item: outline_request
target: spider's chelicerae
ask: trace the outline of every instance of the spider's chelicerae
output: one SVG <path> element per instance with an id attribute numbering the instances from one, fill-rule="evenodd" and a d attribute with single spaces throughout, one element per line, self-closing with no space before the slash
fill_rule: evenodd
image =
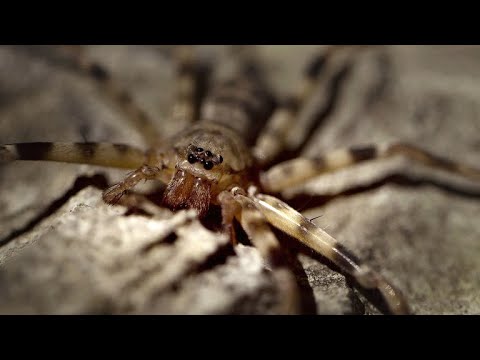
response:
<path id="1" fill-rule="evenodd" d="M 122 109 L 145 140 L 147 152 L 126 144 L 94 143 L 21 143 L 0 145 L 0 161 L 32 160 L 66 162 L 132 169 L 123 180 L 104 191 L 103 200 L 110 204 L 123 203 L 127 205 L 136 197 L 129 192 L 140 182 L 146 180 L 158 180 L 166 184 L 162 203 L 173 210 L 188 208 L 196 209 L 199 217 L 205 217 L 213 205 L 221 208 L 223 230 L 228 232 L 233 243 L 237 243 L 236 223 L 240 224 L 251 242 L 264 257 L 282 294 L 281 312 L 297 313 L 300 309 L 296 281 L 286 260 L 282 255 L 279 243 L 270 225 L 296 239 L 327 258 L 352 277 L 364 288 L 379 290 L 390 313 L 404 314 L 409 312 L 409 306 L 401 291 L 379 273 L 363 263 L 338 241 L 275 195 L 321 174 L 350 166 L 359 162 L 400 155 L 420 163 L 479 180 L 480 171 L 442 158 L 411 144 L 400 142 L 353 147 L 311 157 L 298 157 L 286 160 L 285 153 L 300 154 L 300 148 L 293 149 L 286 139 L 299 113 L 320 85 L 329 89 L 329 95 L 333 96 L 336 85 L 347 70 L 350 58 L 361 51 L 368 51 L 368 47 L 356 46 L 336 46 L 323 48 L 308 64 L 298 91 L 282 99 L 275 99 L 262 77 L 253 54 L 241 48 L 237 54 L 234 75 L 228 80 L 215 83 L 206 91 L 202 91 L 209 71 L 197 60 L 189 47 L 174 48 L 172 52 L 177 62 L 177 93 L 172 116 L 191 124 L 171 139 L 163 139 L 161 130 L 157 129 L 129 94 L 112 77 L 104 66 L 91 60 L 78 48 L 66 48 L 67 57 L 61 62 L 89 76 L 118 107 Z"/>

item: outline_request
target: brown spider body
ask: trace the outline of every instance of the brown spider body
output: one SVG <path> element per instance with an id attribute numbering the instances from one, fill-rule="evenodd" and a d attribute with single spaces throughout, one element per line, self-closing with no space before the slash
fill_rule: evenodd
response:
<path id="1" fill-rule="evenodd" d="M 211 202 L 218 205 L 217 197 L 223 191 L 227 191 L 236 186 L 248 188 L 253 178 L 254 168 L 253 159 L 241 138 L 230 128 L 217 124 L 200 124 L 179 134 L 172 143 L 171 160 L 166 162 L 173 176 L 169 182 L 164 197 L 164 203 L 173 209 L 193 207 L 198 211 L 200 216 L 204 216 Z"/>
<path id="2" fill-rule="evenodd" d="M 240 78 L 218 84 L 208 96 L 203 105 L 200 114 L 200 121 L 173 137 L 166 147 L 153 148 L 150 152 L 149 164 L 163 170 L 162 180 L 168 184 L 163 200 L 164 204 L 172 209 L 187 208 L 195 208 L 201 218 L 205 216 L 210 204 L 220 205 L 218 195 L 235 187 L 246 189 L 251 185 L 260 186 L 258 179 L 258 167 L 246 142 L 255 137 L 255 129 L 259 128 L 258 123 L 264 123 L 271 109 L 271 98 L 261 84 L 254 80 Z"/>
<path id="3" fill-rule="evenodd" d="M 258 248 L 271 268 L 284 302 L 281 312 L 299 312 L 295 281 L 284 260 L 279 257 L 279 243 L 268 225 L 272 225 L 328 258 L 345 272 L 354 277 L 361 286 L 380 291 L 391 312 L 397 314 L 408 313 L 408 305 L 401 292 L 379 274 L 363 264 L 339 242 L 278 198 L 261 193 L 276 193 L 323 173 L 346 167 L 355 163 L 399 154 L 428 165 L 476 179 L 480 179 L 480 171 L 436 156 L 411 145 L 399 143 L 358 147 L 337 150 L 321 156 L 298 158 L 280 163 L 268 169 L 267 166 L 285 146 L 285 139 L 291 123 L 321 77 L 322 72 L 333 52 L 329 51 L 312 61 L 306 72 L 300 91 L 274 107 L 271 96 L 262 82 L 250 73 L 242 72 L 232 80 L 221 83 L 208 94 L 199 112 L 199 120 L 169 140 L 162 140 L 149 124 L 147 117 L 134 103 L 131 97 L 111 79 L 107 72 L 97 64 L 83 58 L 77 59 L 76 66 L 94 78 L 99 85 L 130 118 L 151 146 L 147 152 L 122 144 L 67 143 L 31 143 L 0 146 L 0 160 L 45 160 L 92 164 L 134 169 L 123 181 L 107 189 L 102 196 L 110 204 L 117 203 L 125 193 L 143 180 L 159 180 L 167 185 L 163 197 L 163 203 L 172 209 L 194 208 L 200 217 L 205 216 L 211 204 L 221 206 L 224 229 L 230 232 L 235 243 L 234 220 L 241 224 L 254 246 Z M 195 114 L 192 104 L 195 92 L 195 68 L 190 57 L 182 53 L 179 59 L 179 86 L 176 113 L 193 122 Z"/>

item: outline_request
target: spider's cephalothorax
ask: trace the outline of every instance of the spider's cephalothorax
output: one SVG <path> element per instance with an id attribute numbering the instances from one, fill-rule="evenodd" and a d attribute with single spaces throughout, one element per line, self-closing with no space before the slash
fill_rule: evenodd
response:
<path id="1" fill-rule="evenodd" d="M 164 194 L 164 203 L 172 209 L 187 208 L 194 208 L 199 212 L 199 216 L 204 216 L 211 202 L 217 204 L 217 198 L 220 193 L 234 186 L 248 187 L 253 169 L 253 161 L 245 144 L 232 129 L 220 124 L 199 124 L 179 134 L 172 142 L 173 156 L 176 160 L 171 163 L 173 175 Z"/>
<path id="2" fill-rule="evenodd" d="M 236 186 L 247 189 L 254 179 L 256 167 L 247 143 L 251 133 L 250 129 L 259 127 L 258 122 L 265 121 L 265 115 L 271 110 L 271 98 L 260 82 L 247 78 L 242 80 L 232 80 L 219 84 L 207 97 L 201 109 L 200 118 L 197 124 L 183 131 L 173 138 L 169 145 L 171 154 L 167 157 L 174 160 L 167 165 L 171 167 L 174 174 L 168 185 L 164 195 L 164 203 L 172 209 L 185 208 L 195 208 L 201 217 L 205 215 L 211 203 L 218 204 L 218 195 L 223 191 L 227 191 Z"/>
<path id="3" fill-rule="evenodd" d="M 364 47 L 329 47 L 309 64 L 299 91 L 274 105 L 271 94 L 253 69 L 251 58 L 239 57 L 239 63 L 246 65 L 232 80 L 220 83 L 209 92 L 200 109 L 195 109 L 197 89 L 198 71 L 190 51 L 178 50 L 178 96 L 174 113 L 193 124 L 168 141 L 162 139 L 145 114 L 101 66 L 76 53 L 78 57 L 72 60 L 73 65 L 93 78 L 99 86 L 128 116 L 134 125 L 143 135 L 150 148 L 146 152 L 124 144 L 92 143 L 25 143 L 0 146 L 0 160 L 43 160 L 81 163 L 135 169 L 121 182 L 104 191 L 103 198 L 107 203 L 116 204 L 125 193 L 143 180 L 160 180 L 167 185 L 162 202 L 171 209 L 194 208 L 201 217 L 206 214 L 211 204 L 220 205 L 224 228 L 235 242 L 234 220 L 240 224 L 252 243 L 264 257 L 280 292 L 280 312 L 299 312 L 299 304 L 295 279 L 286 261 L 280 256 L 279 244 L 269 224 L 303 243 L 332 261 L 343 271 L 353 277 L 363 287 L 380 291 L 391 313 L 400 314 L 408 313 L 407 302 L 396 288 L 381 275 L 368 267 L 336 240 L 281 200 L 264 193 L 278 193 L 322 173 L 346 167 L 355 163 L 399 154 L 421 163 L 472 178 L 480 181 L 480 171 L 436 156 L 409 144 L 397 143 L 341 149 L 313 157 L 301 157 L 283 162 L 267 168 L 285 148 L 288 131 L 299 111 L 319 84 L 332 89 L 346 68 L 333 60 L 338 54 L 350 54 Z M 334 75 L 327 76 L 326 68 Z"/>

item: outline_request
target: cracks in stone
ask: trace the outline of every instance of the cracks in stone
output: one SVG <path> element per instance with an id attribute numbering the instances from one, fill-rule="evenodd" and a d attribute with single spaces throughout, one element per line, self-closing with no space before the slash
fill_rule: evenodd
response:
<path id="1" fill-rule="evenodd" d="M 459 196 L 480 198 L 480 193 L 459 188 L 446 183 L 442 183 L 428 179 L 419 179 L 403 174 L 392 174 L 369 185 L 353 188 L 335 196 L 298 196 L 289 202 L 295 206 L 307 203 L 304 207 L 313 207 L 325 204 L 339 196 L 353 195 L 370 191 L 388 184 L 394 184 L 406 187 L 414 188 L 428 185 L 432 185 Z M 319 254 L 314 253 L 297 242 L 289 239 L 283 234 L 276 232 L 278 238 L 282 241 L 284 250 L 288 251 L 292 269 L 295 274 L 300 289 L 302 306 L 302 313 L 311 314 L 316 314 L 316 307 L 312 289 L 308 282 L 305 271 L 296 257 L 291 254 L 302 252 L 324 264 L 334 271 L 343 274 L 335 265 Z M 54 213 L 73 196 L 86 187 L 91 186 L 101 189 L 107 188 L 107 182 L 105 177 L 99 174 L 92 176 L 82 176 L 77 179 L 72 187 L 62 196 L 53 202 L 43 211 L 22 228 L 14 231 L 4 239 L 0 240 L 0 245 L 5 245 L 17 237 L 31 230 L 43 220 Z M 227 243 L 217 249 L 200 263 L 190 269 L 180 278 L 158 293 L 163 293 L 174 290 L 179 288 L 182 281 L 190 276 L 195 276 L 214 269 L 226 263 L 230 257 L 235 255 L 231 244 Z M 349 288 L 349 299 L 352 305 L 352 314 L 365 314 L 367 310 L 363 301 L 367 301 L 383 313 L 388 313 L 380 294 L 374 290 L 366 290 L 362 288 L 349 276 L 344 274 Z M 149 251 L 159 244 L 173 244 L 178 237 L 173 231 L 158 242 L 149 245 L 145 252 Z M 218 212 L 214 211 L 203 225 L 211 230 L 218 230 Z"/>
<path id="2" fill-rule="evenodd" d="M 154 290 L 150 295 L 149 303 L 154 303 L 156 299 L 165 294 L 180 291 L 182 284 L 185 280 L 195 276 L 198 276 L 204 273 L 226 264 L 229 258 L 236 255 L 230 242 L 227 242 L 226 244 L 219 246 L 209 255 L 197 264 L 192 265 L 189 269 L 183 272 L 182 275 L 166 285 Z M 144 272 L 141 276 L 137 276 L 134 280 L 128 282 L 124 288 L 123 291 L 140 287 L 149 280 L 152 276 L 156 276 L 158 270 L 166 264 L 157 264 L 159 265 Z M 155 245 L 165 244 L 165 239 L 174 243 L 177 238 L 176 234 L 173 232 L 152 245 L 150 251 Z M 133 304 L 125 304 L 115 310 L 115 313 L 135 312 L 137 310 L 131 306 Z"/>
<path id="3" fill-rule="evenodd" d="M 4 238 L 0 240 L 0 247 L 5 246 L 16 238 L 30 231 L 45 219 L 52 215 L 71 199 L 70 198 L 78 193 L 82 190 L 90 186 L 103 190 L 107 188 L 107 181 L 104 175 L 98 174 L 91 176 L 82 176 L 78 177 L 72 187 L 68 190 L 59 198 L 55 200 L 47 207 L 25 225 L 18 229 L 14 230 Z"/>

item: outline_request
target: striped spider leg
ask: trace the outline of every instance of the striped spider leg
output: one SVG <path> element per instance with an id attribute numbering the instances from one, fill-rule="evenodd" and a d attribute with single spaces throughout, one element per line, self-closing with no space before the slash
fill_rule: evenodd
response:
<path id="1" fill-rule="evenodd" d="M 252 198 L 248 197 L 246 192 L 242 188 L 234 187 L 229 191 L 225 191 L 219 194 L 219 201 L 222 207 L 223 222 L 227 231 L 230 230 L 231 238 L 236 244 L 236 236 L 233 232 L 233 219 L 237 220 L 241 225 L 251 242 L 257 249 L 260 253 L 265 261 L 266 267 L 272 271 L 272 275 L 276 285 L 280 301 L 277 306 L 276 312 L 282 314 L 293 314 L 300 313 L 301 309 L 298 286 L 278 240 L 270 228 L 267 218 L 264 215 L 258 208 Z"/>
<path id="2" fill-rule="evenodd" d="M 390 310 L 393 314 L 404 314 L 409 312 L 407 302 L 400 291 L 379 274 L 361 263 L 359 259 L 335 239 L 278 198 L 263 194 L 252 195 L 257 206 L 272 225 L 283 231 L 329 259 L 347 273 L 354 277 L 360 285 L 368 289 L 378 289 L 387 303 Z M 316 158 L 299 158 L 281 163 L 262 174 L 261 181 L 264 191 L 276 193 L 302 183 L 316 176 L 364 161 L 377 159 L 397 155 L 402 155 L 414 161 L 433 167 L 455 173 L 480 182 L 480 170 L 445 159 L 409 144 L 396 143 L 382 146 L 374 146 L 356 147 L 348 149 L 340 149 Z"/>
<path id="3" fill-rule="evenodd" d="M 127 145 L 84 143 L 29 143 L 6 145 L 2 147 L 2 160 L 42 160 L 89 164 L 134 169 L 124 180 L 106 190 L 102 198 L 108 203 L 117 203 L 127 191 L 143 180 L 157 179 L 169 184 L 165 192 L 166 204 L 173 208 L 193 206 L 203 215 L 212 199 L 213 203 L 217 200 L 209 196 L 210 185 L 204 181 L 192 178 L 188 171 L 178 170 L 175 157 L 171 150 L 176 147 L 174 140 L 169 152 L 168 145 L 158 147 L 160 136 L 147 116 L 134 101 L 127 91 L 121 87 L 102 65 L 89 59 L 79 48 L 68 49 L 73 56 L 64 63 L 91 78 L 97 84 L 103 95 L 121 110 L 133 125 L 143 136 L 150 149 L 147 153 Z M 250 155 L 239 136 L 250 137 L 252 121 L 244 112 L 246 106 L 250 106 L 253 113 L 265 114 L 270 102 L 263 88 L 254 80 L 240 77 L 233 81 L 214 87 L 202 108 L 203 125 L 194 127 L 194 133 L 180 136 L 180 142 L 185 142 L 183 138 L 188 138 L 184 146 L 177 146 L 182 151 L 186 151 L 184 162 L 188 165 L 198 164 L 201 159 L 206 172 L 214 166 L 224 166 L 226 172 L 233 172 L 229 181 L 233 185 L 237 184 L 246 189 L 249 181 L 243 178 L 252 167 Z M 253 244 L 258 246 L 261 252 L 266 258 L 284 300 L 280 312 L 298 313 L 294 278 L 279 256 L 271 257 L 268 248 L 278 244 L 261 213 L 254 211 L 254 202 L 237 194 L 225 197 L 228 191 L 221 194 L 218 199 L 224 213 L 224 223 L 227 228 L 234 217 L 243 225 Z M 195 97 L 197 76 L 190 48 L 178 48 L 175 55 L 178 60 L 177 71 L 177 89 L 173 115 L 191 122 L 195 110 L 192 104 Z M 235 132 L 224 126 L 211 124 L 219 112 L 237 120 Z M 225 162 L 220 154 L 210 160 L 212 137 L 210 132 L 225 143 L 220 146 Z M 191 148 L 191 143 L 203 142 L 209 144 L 208 151 L 206 146 Z M 319 66 L 309 72 L 309 78 L 314 79 Z M 257 236 L 260 229 L 263 236 Z M 222 187 L 230 187 L 228 182 Z M 231 152 L 233 159 L 228 159 Z M 194 160 L 189 158 L 195 154 Z M 230 218 L 225 215 L 231 213 Z"/>
<path id="4" fill-rule="evenodd" d="M 150 149 L 146 152 L 127 145 L 84 143 L 30 143 L 6 145 L 1 148 L 2 160 L 42 160 L 80 163 L 134 169 L 124 180 L 106 190 L 102 198 L 108 203 L 117 203 L 125 193 L 143 180 L 156 179 L 168 184 L 164 197 L 165 204 L 172 208 L 195 207 L 201 216 L 205 215 L 210 202 L 219 204 L 222 208 L 224 226 L 232 232 L 234 219 L 240 223 L 252 242 L 264 257 L 281 294 L 280 313 L 299 313 L 298 294 L 294 277 L 282 256 L 278 241 L 267 222 L 305 243 L 331 259 L 335 253 L 344 256 L 332 259 L 358 278 L 362 268 L 349 269 L 341 260 L 353 258 L 331 238 L 323 246 L 316 246 L 312 238 L 319 238 L 318 230 L 299 214 L 278 200 L 272 205 L 272 198 L 246 192 L 253 183 L 267 191 L 273 191 L 265 179 L 271 177 L 268 171 L 260 176 L 262 183 L 256 183 L 253 158 L 241 138 L 251 138 L 252 121 L 267 114 L 270 101 L 266 92 L 258 81 L 248 76 L 238 78 L 232 82 L 220 84 L 211 91 L 201 110 L 200 121 L 169 142 L 162 140 L 145 113 L 136 105 L 132 98 L 109 74 L 101 65 L 90 60 L 77 50 L 72 61 L 74 68 L 91 77 L 106 96 L 124 112 L 129 120 L 143 136 Z M 335 81 L 325 69 L 331 67 L 331 60 L 340 50 L 353 51 L 359 48 L 329 48 L 309 65 L 299 92 L 280 104 L 260 136 L 253 151 L 258 165 L 267 164 L 285 146 L 284 140 L 289 124 L 311 95 L 316 85 Z M 191 103 L 194 97 L 195 75 L 188 49 L 179 51 L 178 82 L 177 100 L 174 113 L 191 121 L 191 114 L 195 112 Z M 387 298 L 391 311 L 398 314 L 404 311 L 406 307 L 396 292 L 394 298 Z M 378 275 L 372 276 L 366 281 L 360 282 L 366 286 L 373 282 L 372 278 L 380 279 Z M 268 206 L 281 207 L 283 212 L 272 212 Z M 312 231 L 308 236 L 301 232 L 306 228 Z M 382 287 L 382 280 L 378 280 L 373 286 Z"/>
<path id="5" fill-rule="evenodd" d="M 275 284 L 279 300 L 277 313 L 301 313 L 297 283 L 273 231 L 271 225 L 329 259 L 366 289 L 378 289 L 392 314 L 409 313 L 409 306 L 401 292 L 378 272 L 363 264 L 350 250 L 280 199 L 269 194 L 276 194 L 322 174 L 350 166 L 360 162 L 395 156 L 404 156 L 416 162 L 479 180 L 480 174 L 478 170 L 437 156 L 412 145 L 401 142 L 341 149 L 313 157 L 300 157 L 279 163 L 269 168 L 283 151 L 299 150 L 297 144 L 290 144 L 288 137 L 292 124 L 315 92 L 322 91 L 331 96 L 348 70 L 352 55 L 365 50 L 363 46 L 336 46 L 327 48 L 308 64 L 299 91 L 275 104 L 254 68 L 255 61 L 247 51 L 239 57 L 246 71 L 232 81 L 216 84 L 200 105 L 199 82 L 202 71 L 190 47 L 177 47 L 173 53 L 177 65 L 176 98 L 171 117 L 188 124 L 187 128 L 172 139 L 165 139 L 126 90 L 122 88 L 102 65 L 89 59 L 79 48 L 66 49 L 70 55 L 65 64 L 89 77 L 97 84 L 103 95 L 121 110 L 144 139 L 147 151 L 123 144 L 89 143 L 29 143 L 0 145 L 0 161 L 27 160 L 41 160 L 89 164 L 133 170 L 123 180 L 104 191 L 103 199 L 112 205 L 125 199 L 124 195 L 142 180 L 158 180 L 168 185 L 163 195 L 164 204 L 172 209 L 195 208 L 201 218 L 205 216 L 211 204 L 220 206 L 224 228 L 236 244 L 235 223 L 240 224 L 251 242 L 260 252 Z"/>
<path id="6" fill-rule="evenodd" d="M 323 155 L 312 157 L 300 157 L 279 163 L 264 171 L 260 176 L 261 190 L 270 193 L 280 193 L 294 186 L 300 185 L 313 178 L 325 173 L 352 166 L 360 162 L 396 156 L 402 156 L 418 163 L 462 176 L 475 181 L 480 181 L 480 170 L 439 156 L 411 144 L 399 142 L 376 145 L 359 146 L 335 150 Z M 257 194 L 257 190 L 249 192 L 257 207 L 272 225 L 293 237 L 324 256 L 341 268 L 344 272 L 354 277 L 360 285 L 368 289 L 376 289 L 380 291 L 390 311 L 395 314 L 408 313 L 408 304 L 402 293 L 378 273 L 363 264 L 351 251 L 288 205 L 277 198 L 263 194 Z M 295 106 L 278 108 L 258 139 L 253 152 L 260 163 L 268 163 L 283 150 L 289 147 L 286 139 L 291 122 L 298 114 L 298 104 L 303 104 L 311 84 L 307 75 L 302 89 L 297 96 L 291 96 L 289 103 Z M 334 48 L 318 58 L 307 68 L 306 75 L 316 68 L 330 66 L 334 68 L 333 76 L 319 85 L 325 87 L 333 83 L 346 68 L 341 65 L 336 70 L 328 61 L 340 48 Z M 353 51 L 361 50 L 360 46 Z"/>
<path id="7" fill-rule="evenodd" d="M 422 149 L 411 144 L 397 142 L 399 143 L 389 143 L 377 145 L 369 145 L 353 147 L 346 149 L 337 149 L 326 154 L 313 157 L 301 157 L 283 162 L 274 166 L 262 174 L 261 182 L 266 191 L 275 193 L 303 183 L 308 180 L 324 173 L 333 171 L 348 167 L 363 161 L 379 159 L 396 156 L 403 156 L 415 162 L 435 168 L 454 173 L 459 175 L 476 181 L 480 181 L 480 171 L 467 165 L 452 161 Z"/>
<path id="8" fill-rule="evenodd" d="M 83 143 L 30 143 L 6 145 L 1 148 L 1 160 L 42 160 L 67 162 L 136 169 L 121 182 L 104 191 L 103 199 L 109 203 L 117 203 L 126 192 L 143 180 L 157 179 L 169 184 L 165 192 L 165 203 L 172 208 L 195 207 L 203 217 L 210 202 L 221 204 L 226 228 L 232 229 L 233 218 L 237 220 L 245 230 L 251 241 L 264 257 L 280 292 L 279 313 L 299 313 L 298 294 L 295 279 L 282 257 L 278 241 L 266 223 L 271 220 L 259 208 L 256 198 L 248 195 L 246 191 L 252 181 L 253 162 L 248 150 L 241 139 L 250 137 L 252 121 L 251 115 L 266 114 L 270 101 L 267 94 L 255 79 L 242 79 L 222 84 L 212 90 L 207 101 L 202 106 L 201 121 L 169 143 L 158 146 L 160 137 L 145 114 L 135 103 L 132 98 L 109 74 L 100 64 L 88 60 L 81 51 L 77 51 L 72 62 L 74 68 L 91 77 L 106 96 L 126 114 L 128 119 L 143 136 L 150 150 L 145 153 L 139 149 L 126 145 Z M 331 52 L 327 53 L 315 59 L 309 67 L 301 91 L 273 114 L 270 124 L 275 123 L 286 113 L 292 118 L 311 94 L 315 84 L 319 82 L 324 64 L 329 62 Z M 195 85 L 195 73 L 187 50 L 181 50 L 179 56 L 177 101 L 175 108 L 187 118 L 193 112 L 191 103 Z M 267 125 L 263 138 L 271 136 L 265 143 L 272 144 L 272 128 L 279 130 L 278 125 Z M 219 112 L 227 123 L 232 121 L 231 116 L 237 120 L 227 126 L 218 120 Z M 215 175 L 211 168 L 220 168 L 223 183 Z M 273 145 L 274 151 L 269 150 L 272 157 L 276 151 L 281 150 L 281 146 Z M 285 121 L 281 121 L 280 131 L 285 132 Z"/>

